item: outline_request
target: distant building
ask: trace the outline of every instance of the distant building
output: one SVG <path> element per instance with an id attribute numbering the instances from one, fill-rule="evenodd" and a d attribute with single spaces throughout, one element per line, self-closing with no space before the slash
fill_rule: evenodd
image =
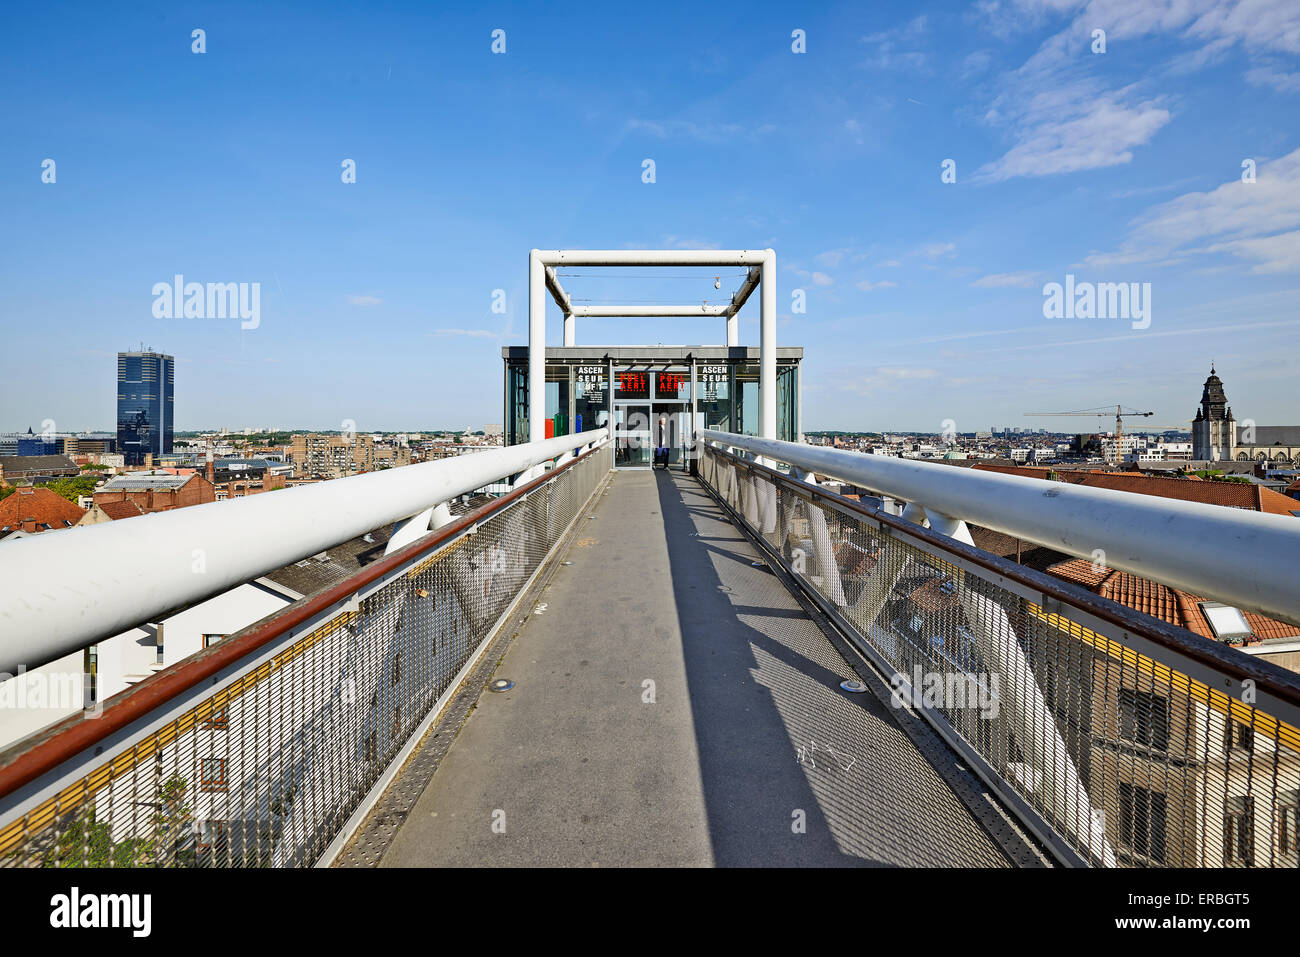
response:
<path id="1" fill-rule="evenodd" d="M 93 494 L 93 504 L 102 507 L 109 503 L 131 501 L 145 514 L 217 501 L 213 484 L 199 474 L 176 475 L 165 472 L 134 472 L 116 476 Z"/>
<path id="2" fill-rule="evenodd" d="M 27 434 L 18 439 L 16 445 L 16 456 L 41 456 L 58 454 L 62 451 L 59 447 L 61 442 L 53 436 L 43 434 L 35 435 L 29 426 Z"/>
<path id="3" fill-rule="evenodd" d="M 113 435 L 99 434 L 92 434 L 65 438 L 60 440 L 61 447 L 58 451 L 71 457 L 79 455 L 114 453 L 116 449 L 116 439 Z"/>
<path id="4" fill-rule="evenodd" d="M 1223 384 L 1212 365 L 1211 374 L 1204 383 L 1201 403 L 1192 426 L 1192 460 L 1210 462 L 1257 462 L 1283 464 L 1300 464 L 1300 426 L 1258 426 L 1251 420 L 1243 420 L 1239 426 L 1227 402 Z"/>
<path id="5" fill-rule="evenodd" d="M 118 353 L 117 380 L 117 446 L 128 466 L 147 465 L 173 450 L 174 383 L 174 360 L 172 356 L 147 351 Z"/>
<path id="6" fill-rule="evenodd" d="M 145 513 L 132 500 L 114 501 L 106 501 L 102 505 L 94 504 L 92 499 L 92 504 L 78 523 L 81 527 L 126 518 L 139 516 Z"/>
<path id="7" fill-rule="evenodd" d="M 291 436 L 291 453 L 296 477 L 321 476 L 333 478 L 368 470 L 372 463 L 373 440 L 368 436 L 352 436 L 310 433 Z"/>
<path id="8" fill-rule="evenodd" d="M 0 458 L 0 481 L 10 484 L 62 477 L 71 477 L 79 474 L 79 468 L 71 459 L 64 455 L 38 455 L 36 456 L 10 456 Z"/>
<path id="9" fill-rule="evenodd" d="M 1212 366 L 1211 372 L 1204 384 L 1202 398 L 1192 426 L 1193 450 L 1192 459 L 1206 461 L 1233 460 L 1233 447 L 1235 443 L 1235 433 L 1233 413 L 1227 405 L 1226 395 L 1221 381 Z"/>

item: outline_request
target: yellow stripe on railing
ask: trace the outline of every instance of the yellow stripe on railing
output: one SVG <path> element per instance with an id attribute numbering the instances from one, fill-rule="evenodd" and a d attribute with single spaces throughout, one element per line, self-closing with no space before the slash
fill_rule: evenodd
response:
<path id="1" fill-rule="evenodd" d="M 1300 730 L 1270 715 L 1205 684 L 1080 625 L 1060 615 L 1044 612 L 1040 606 L 1026 602 L 1030 613 L 1060 631 L 1143 673 L 1215 711 L 1250 727 L 1255 731 L 1294 751 L 1300 752 Z"/>
<path id="2" fill-rule="evenodd" d="M 340 629 L 352 625 L 359 616 L 354 612 L 344 612 L 324 623 L 274 657 L 215 693 L 170 723 L 115 757 L 107 760 L 87 774 L 23 816 L 0 828 L 0 857 L 7 853 L 24 840 L 35 835 L 100 792 L 116 778 L 127 774 L 163 748 L 175 742 L 239 698 Z M 403 580 L 419 575 L 469 543 L 469 536 L 460 536 L 402 573 Z"/>

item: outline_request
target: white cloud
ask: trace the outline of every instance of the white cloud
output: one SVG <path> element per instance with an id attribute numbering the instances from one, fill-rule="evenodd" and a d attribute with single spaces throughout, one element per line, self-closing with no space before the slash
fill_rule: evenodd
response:
<path id="1" fill-rule="evenodd" d="M 1253 263 L 1253 272 L 1266 273 L 1300 271 L 1300 247 L 1296 246 L 1300 223 L 1300 148 L 1273 162 L 1258 162 L 1254 184 L 1234 179 L 1209 192 L 1192 192 L 1155 206 L 1133 221 L 1130 233 L 1117 251 L 1087 256 L 1086 264 L 1098 268 L 1140 262 L 1155 262 L 1173 257 L 1225 253 Z"/>
<path id="2" fill-rule="evenodd" d="M 812 272 L 812 281 L 819 286 L 827 286 L 832 285 L 834 280 L 824 272 Z"/>
<path id="3" fill-rule="evenodd" d="M 862 42 L 869 47 L 870 53 L 864 65 L 876 69 L 887 70 L 910 69 L 916 71 L 927 71 L 929 64 L 929 54 L 916 48 L 920 39 L 928 31 L 928 18 L 924 14 L 899 27 L 862 37 Z"/>
<path id="4" fill-rule="evenodd" d="M 972 285 L 976 287 L 986 288 L 1017 287 L 1027 288 L 1033 286 L 1036 279 L 1040 274 L 1036 272 L 1018 272 L 1016 273 L 994 274 L 987 275 L 975 281 Z"/>
<path id="5" fill-rule="evenodd" d="M 869 292 L 875 290 L 896 287 L 896 283 L 889 281 L 883 281 L 874 283 L 864 280 L 855 284 L 858 289 Z"/>
<path id="6" fill-rule="evenodd" d="M 347 300 L 351 305 L 366 306 L 371 306 L 380 304 L 384 301 L 378 297 L 363 295 L 359 296 L 353 295 L 348 295 Z"/>
<path id="7" fill-rule="evenodd" d="M 986 50 L 977 50 L 967 55 L 962 61 L 960 75 L 964 78 L 968 78 L 986 70 L 992 62 L 992 54 Z"/>
<path id="8" fill-rule="evenodd" d="M 626 132 L 644 134 L 661 140 L 686 139 L 709 143 L 721 143 L 739 140 L 751 141 L 761 136 L 775 132 L 777 128 L 774 124 L 762 124 L 758 125 L 732 122 L 696 121 L 679 119 L 661 120 L 633 119 L 627 121 L 625 126 Z"/>
<path id="9" fill-rule="evenodd" d="M 956 248 L 954 243 L 931 243 L 922 247 L 919 251 L 922 255 L 931 258 L 937 258 L 943 256 L 949 256 L 954 254 Z"/>
<path id="10" fill-rule="evenodd" d="M 937 369 L 925 367 L 898 367 L 878 367 L 862 369 L 843 370 L 835 378 L 842 383 L 845 389 L 858 394 L 867 395 L 881 389 L 894 389 L 900 381 L 921 380 L 936 378 L 940 373 Z"/>
<path id="11" fill-rule="evenodd" d="M 720 248 L 717 243 L 696 238 L 688 238 L 669 235 L 664 237 L 661 244 L 662 248 L 699 250 Z"/>
<path id="12" fill-rule="evenodd" d="M 1120 165 L 1131 161 L 1133 148 L 1146 144 L 1172 117 L 1157 98 L 1142 100 L 1134 96 L 1131 87 L 1104 93 L 1091 81 L 1080 81 L 1069 86 L 1037 92 L 1013 123 L 1018 143 L 1001 158 L 980 168 L 974 177 L 979 181 L 1000 181 L 1021 176 L 1044 176 Z"/>
<path id="13" fill-rule="evenodd" d="M 1025 18 L 1032 24 L 1051 16 L 1074 15 L 1068 30 L 1090 37 L 1092 28 L 1106 28 L 1108 41 L 1130 39 L 1158 33 L 1172 33 L 1186 39 L 1212 44 L 1218 41 L 1239 42 L 1249 50 L 1273 50 L 1300 53 L 1300 6 L 1292 0 L 1012 0 L 1004 3 L 995 2 L 979 4 L 989 17 L 1006 19 Z"/>
<path id="14" fill-rule="evenodd" d="M 994 182 L 1021 176 L 1042 176 L 1116 166 L 1130 162 L 1135 148 L 1146 145 L 1172 117 L 1161 97 L 1138 95 L 1135 86 L 1111 89 L 1085 73 L 1092 69 L 1099 71 L 1126 41 L 1165 33 L 1200 45 L 1174 58 L 1166 68 L 1175 73 L 1199 69 L 1241 46 L 1252 57 L 1278 52 L 1300 53 L 1300 4 L 1292 0 L 986 0 L 976 6 L 993 31 L 1003 36 L 1017 29 L 1019 19 L 1033 25 L 1052 18 L 1071 17 L 1069 24 L 1046 41 L 1008 80 L 984 117 L 988 123 L 1007 126 L 1016 142 L 1006 154 L 976 171 L 976 181 Z M 1286 88 L 1290 81 L 1288 73 L 1256 72 L 1252 81 Z M 1104 56 L 1089 55 L 1093 29 L 1105 29 L 1109 52 Z"/>
<path id="15" fill-rule="evenodd" d="M 1285 73 L 1266 67 L 1260 67 L 1248 71 L 1245 76 L 1248 83 L 1258 86 L 1269 86 L 1282 93 L 1295 93 L 1300 92 L 1300 73 Z"/>
<path id="16" fill-rule="evenodd" d="M 1251 271 L 1255 273 L 1271 273 L 1300 272 L 1300 229 L 1271 236 L 1247 239 L 1240 239 L 1214 244 L 1204 249 L 1206 253 L 1227 253 L 1242 259 L 1255 261 Z"/>

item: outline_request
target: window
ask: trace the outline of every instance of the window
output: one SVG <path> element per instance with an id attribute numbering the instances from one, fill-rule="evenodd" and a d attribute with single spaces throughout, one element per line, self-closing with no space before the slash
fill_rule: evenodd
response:
<path id="1" fill-rule="evenodd" d="M 227 822 L 223 820 L 206 820 L 200 822 L 197 843 L 197 848 L 201 850 L 211 848 L 215 846 L 224 846 L 226 842 L 227 830 Z"/>
<path id="2" fill-rule="evenodd" d="M 1157 694 L 1122 688 L 1119 692 L 1120 735 L 1124 739 L 1157 750 L 1167 750 L 1169 729 L 1169 703 L 1167 699 Z"/>
<path id="3" fill-rule="evenodd" d="M 1239 796 L 1229 798 L 1225 815 L 1224 844 L 1224 863 L 1229 866 L 1251 866 L 1253 862 L 1254 840 L 1254 798 Z"/>
<path id="4" fill-rule="evenodd" d="M 202 647 L 206 649 L 212 645 L 228 637 L 228 634 L 203 634 L 202 639 Z"/>
<path id="5" fill-rule="evenodd" d="M 1163 863 L 1165 858 L 1166 796 L 1135 785 L 1119 784 L 1120 806 L 1120 844 L 1134 853 L 1153 861 Z"/>
<path id="6" fill-rule="evenodd" d="M 205 730 L 215 730 L 224 731 L 228 729 L 229 725 L 229 705 L 225 705 L 218 709 L 214 709 L 207 718 L 202 721 L 202 728 Z"/>
<path id="7" fill-rule="evenodd" d="M 227 770 L 227 760 L 223 758 L 203 758 L 201 762 L 200 779 L 201 789 L 207 791 L 224 791 L 228 789 Z"/>
<path id="8" fill-rule="evenodd" d="M 1228 749 L 1249 751 L 1253 749 L 1253 728 L 1248 724 L 1229 718 L 1225 718 L 1226 726 L 1225 735 Z"/>
<path id="9" fill-rule="evenodd" d="M 1215 602 L 1203 602 L 1200 606 L 1215 635 L 1219 640 L 1234 643 L 1238 643 L 1253 635 L 1253 631 L 1241 611 L 1234 607 Z"/>
<path id="10" fill-rule="evenodd" d="M 1300 837 L 1297 832 L 1300 827 L 1300 790 L 1280 791 L 1277 798 L 1278 838 L 1278 855 L 1289 858 L 1291 866 L 1295 866 L 1300 853 Z"/>

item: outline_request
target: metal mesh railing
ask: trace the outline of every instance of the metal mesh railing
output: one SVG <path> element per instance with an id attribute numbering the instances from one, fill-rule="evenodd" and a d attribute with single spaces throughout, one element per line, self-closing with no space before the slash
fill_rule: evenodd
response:
<path id="1" fill-rule="evenodd" d="M 12 819 L 0 821 L 0 867 L 55 866 L 302 866 L 316 863 L 511 606 L 527 582 L 609 472 L 609 446 L 592 451 L 522 496 L 487 508 L 482 520 L 431 552 L 423 552 L 296 633 L 288 634 L 222 684 L 195 690 L 178 717 L 59 774 L 57 793 Z"/>
<path id="2" fill-rule="evenodd" d="M 1124 629 L 1113 628 L 1067 603 L 1049 604 L 992 570 L 978 568 L 934 540 L 908 534 L 901 521 L 883 522 L 827 493 L 708 446 L 698 463 L 700 477 L 891 676 L 895 704 L 916 707 L 954 739 L 1028 809 L 1034 828 L 1085 863 L 1109 866 L 1234 867 L 1296 867 L 1300 782 L 1300 730 L 1267 712 L 1246 693 L 1234 697 L 1178 669 L 1175 658 L 1136 652 Z M 989 555 L 991 569 L 1004 560 Z"/>

